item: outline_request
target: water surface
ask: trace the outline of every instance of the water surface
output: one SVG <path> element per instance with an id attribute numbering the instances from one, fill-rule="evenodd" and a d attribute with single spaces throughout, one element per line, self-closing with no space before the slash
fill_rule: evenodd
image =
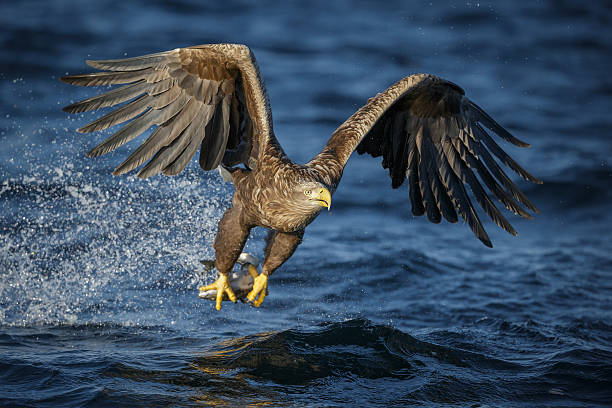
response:
<path id="1" fill-rule="evenodd" d="M 104 2 L 34 1 L 0 5 L 0 110 L 0 406 L 249 406 L 466 406 L 549 407 L 606 406 L 612 402 L 612 258 L 610 205 L 612 186 L 611 98 L 612 12 L 603 2 L 543 1 L 526 4 L 462 2 L 312 2 L 308 4 L 229 1 L 209 4 L 185 0 L 170 4 L 162 1 Z M 514 134 L 534 145 L 531 149 L 505 148 L 546 184 L 519 183 L 542 212 L 531 222 L 508 216 L 520 234 L 516 239 L 486 223 L 495 249 L 484 248 L 463 223 L 434 225 L 410 214 L 407 189 L 392 190 L 378 159 L 352 157 L 329 214 L 323 214 L 309 227 L 301 248 L 270 280 L 270 295 L 259 310 L 245 304 L 224 305 L 220 312 L 197 296 L 197 287 L 215 277 L 202 272 L 198 260 L 211 258 L 216 224 L 229 203 L 232 190 L 216 173 L 202 173 L 194 161 L 181 176 L 146 180 L 109 175 L 135 144 L 102 158 L 86 159 L 83 154 L 110 134 L 80 135 L 75 130 L 95 117 L 95 113 L 69 116 L 59 108 L 93 94 L 93 90 L 67 86 L 56 79 L 63 74 L 87 71 L 84 59 L 119 58 L 209 42 L 241 42 L 253 47 L 270 94 L 278 139 L 292 159 L 303 163 L 315 155 L 336 127 L 372 96 L 405 75 L 417 72 L 435 73 L 464 87 L 468 95 Z M 256 230 L 246 248 L 261 257 L 264 231 Z"/>

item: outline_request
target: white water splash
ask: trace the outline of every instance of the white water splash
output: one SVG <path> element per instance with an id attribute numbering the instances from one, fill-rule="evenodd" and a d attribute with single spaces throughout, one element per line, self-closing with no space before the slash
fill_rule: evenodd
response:
<path id="1" fill-rule="evenodd" d="M 143 310 L 153 306 L 159 309 L 168 297 L 168 290 L 179 293 L 187 288 L 194 289 L 203 279 L 194 271 L 199 265 L 199 260 L 213 255 L 211 247 L 218 221 L 229 201 L 230 187 L 221 184 L 216 174 L 206 175 L 193 166 L 176 178 L 158 177 L 145 181 L 130 177 L 117 178 L 78 171 L 68 158 L 64 158 L 65 167 L 48 168 L 35 166 L 29 174 L 6 179 L 0 185 L 2 216 L 2 230 L 0 236 L 0 266 L 2 270 L 0 286 L 0 325 L 21 325 L 112 321 L 127 324 L 133 319 L 147 323 L 156 320 L 143 318 Z"/>

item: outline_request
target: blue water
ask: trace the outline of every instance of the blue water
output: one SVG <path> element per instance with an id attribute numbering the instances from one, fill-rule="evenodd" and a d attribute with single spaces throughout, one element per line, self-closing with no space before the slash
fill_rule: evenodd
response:
<path id="1" fill-rule="evenodd" d="M 608 3 L 583 1 L 485 2 L 287 2 L 111 1 L 81 2 L 59 1 L 3 2 L 0 6 L 0 347 L 0 406 L 332 406 L 591 407 L 612 405 L 612 138 L 612 10 Z M 225 304 L 218 313 L 211 302 L 197 298 L 197 286 L 213 281 L 214 273 L 203 273 L 198 260 L 211 258 L 216 225 L 233 192 L 215 173 L 204 174 L 194 161 L 182 175 L 147 180 L 109 175 L 134 144 L 102 158 L 86 159 L 83 154 L 110 134 L 80 135 L 74 130 L 93 119 L 96 114 L 67 115 L 59 108 L 96 92 L 59 83 L 61 74 L 87 72 L 84 59 L 120 58 L 209 42 L 241 42 L 254 49 L 270 94 L 277 136 L 293 160 L 305 162 L 319 150 L 334 129 L 373 95 L 407 74 L 428 71 L 460 84 L 473 99 L 514 134 L 532 144 L 531 150 L 503 146 L 545 184 L 518 183 L 542 212 L 530 221 L 508 216 L 521 235 L 513 237 L 486 223 L 495 249 L 484 248 L 464 223 L 435 225 L 411 216 L 407 189 L 393 190 L 379 160 L 356 155 L 349 163 L 331 209 L 312 223 L 298 252 L 270 279 L 269 294 L 260 310 L 244 304 Z M 246 250 L 261 256 L 265 231 L 254 231 Z"/>

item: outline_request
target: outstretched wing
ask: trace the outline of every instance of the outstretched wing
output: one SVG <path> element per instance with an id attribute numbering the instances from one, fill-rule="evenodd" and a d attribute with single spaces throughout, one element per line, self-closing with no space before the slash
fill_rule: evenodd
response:
<path id="1" fill-rule="evenodd" d="M 393 188 L 399 188 L 407 178 L 413 214 L 419 216 L 426 213 L 430 222 L 439 223 L 442 217 L 453 223 L 458 221 L 457 212 L 466 221 L 476 236 L 487 246 L 493 246 L 467 193 L 466 186 L 470 188 L 473 197 L 488 216 L 499 226 L 513 235 L 518 234 L 496 207 L 490 197 L 494 196 L 510 211 L 527 218 L 532 217 L 521 205 L 534 212 L 539 211 L 507 176 L 499 165 L 498 160 L 526 179 L 536 183 L 542 183 L 516 163 L 494 140 L 492 133 L 517 146 L 526 147 L 530 145 L 515 138 L 479 107 L 464 96 L 464 91 L 457 85 L 432 75 L 416 74 L 405 78 L 371 99 L 335 131 L 323 151 L 308 164 L 317 168 L 336 168 L 339 175 L 354 149 L 360 154 L 367 153 L 374 157 L 382 156 L 382 167 L 388 168 Z M 490 195 L 485 190 L 483 184 L 488 188 Z"/>
<path id="2" fill-rule="evenodd" d="M 110 91 L 63 108 L 67 112 L 78 113 L 127 103 L 79 129 L 83 133 L 93 132 L 128 122 L 109 138 L 88 152 L 89 157 L 105 154 L 132 140 L 153 126 L 157 127 L 150 135 L 112 174 L 118 175 L 130 171 L 149 161 L 138 173 L 139 178 L 147 178 L 159 172 L 168 175 L 175 175 L 182 171 L 200 147 L 199 163 L 203 170 L 215 169 L 221 162 L 227 167 L 242 163 L 251 169 L 255 166 L 260 152 L 270 143 L 277 144 L 273 134 L 269 100 L 253 54 L 247 46 L 234 44 L 212 44 L 191 47 L 126 59 L 98 61 L 87 61 L 88 66 L 107 71 L 88 74 L 65 76 L 60 79 L 69 84 L 87 86 L 124 85 Z"/>

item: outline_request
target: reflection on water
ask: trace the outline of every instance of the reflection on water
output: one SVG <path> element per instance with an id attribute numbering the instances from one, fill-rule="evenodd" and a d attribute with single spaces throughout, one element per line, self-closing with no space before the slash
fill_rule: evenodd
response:
<path id="1" fill-rule="evenodd" d="M 457 374 L 479 378 L 479 385 L 469 390 L 474 395 L 499 386 L 501 376 L 513 377 L 524 375 L 524 367 L 484 355 L 422 341 L 391 327 L 377 325 L 365 320 L 351 320 L 341 323 L 325 324 L 317 330 L 290 330 L 270 332 L 224 340 L 203 352 L 189 365 L 201 373 L 206 382 L 206 391 L 201 398 L 208 403 L 222 405 L 238 399 L 241 403 L 274 404 L 291 401 L 293 393 L 302 394 L 313 387 L 326 386 L 345 381 L 352 383 L 354 387 L 365 386 L 375 388 L 384 387 L 379 380 L 399 382 L 405 401 L 410 401 L 425 393 L 428 399 L 443 403 L 455 401 L 470 401 L 447 392 L 441 392 L 438 386 L 454 380 Z M 525 385 L 523 381 L 501 380 L 510 392 Z M 266 392 L 278 388 L 283 392 Z M 375 396 L 368 397 L 375 402 Z M 360 397 L 355 394 L 355 402 Z"/>

